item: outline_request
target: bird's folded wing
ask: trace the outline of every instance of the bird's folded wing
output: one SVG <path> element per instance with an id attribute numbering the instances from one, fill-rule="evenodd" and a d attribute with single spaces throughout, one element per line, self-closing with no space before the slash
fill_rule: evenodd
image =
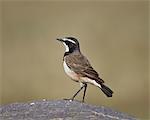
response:
<path id="1" fill-rule="evenodd" d="M 78 74 L 82 77 L 87 77 L 93 80 L 99 81 L 100 83 L 104 83 L 104 81 L 100 78 L 98 74 L 92 67 L 87 59 L 82 55 L 73 55 L 70 57 L 66 57 L 65 59 L 67 62 L 68 67 L 73 71 Z"/>

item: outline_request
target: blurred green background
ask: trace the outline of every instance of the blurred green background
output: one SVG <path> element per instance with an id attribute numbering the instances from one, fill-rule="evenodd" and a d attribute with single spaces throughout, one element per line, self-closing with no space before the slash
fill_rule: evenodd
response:
<path id="1" fill-rule="evenodd" d="M 73 36 L 79 39 L 81 48 L 84 55 L 88 57 L 93 67 L 99 72 L 101 77 L 105 80 L 106 84 L 114 91 L 114 95 L 112 98 L 108 98 L 97 88 L 91 85 L 88 86 L 88 88 L 85 101 L 90 104 L 107 106 L 112 108 L 135 116 L 142 119 L 148 119 L 148 59 L 148 1 L 139 2 L 123 1 L 125 2 L 109 1 L 105 2 L 101 1 L 90 2 L 77 1 L 79 2 L 55 1 L 57 2 L 49 1 L 27 1 L 29 2 L 21 1 L 3 1 L 1 4 L 1 20 L 0 24 L 1 28 L 1 36 L 2 40 L 0 45 L 1 47 L 0 59 L 1 77 L 0 81 L 1 85 L 0 92 L 1 100 L 1 104 L 7 104 L 15 102 L 24 102 L 39 99 L 46 99 L 51 100 L 67 98 L 71 97 L 79 88 L 80 86 L 65 75 L 62 64 L 62 59 L 64 51 L 64 46 L 57 41 L 56 42 L 56 37 Z M 76 98 L 80 100 L 82 99 L 82 93 Z"/>

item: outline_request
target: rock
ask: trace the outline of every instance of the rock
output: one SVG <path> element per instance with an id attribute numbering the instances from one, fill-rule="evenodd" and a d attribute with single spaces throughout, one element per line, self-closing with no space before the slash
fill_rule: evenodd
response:
<path id="1" fill-rule="evenodd" d="M 119 112 L 103 106 L 95 106 L 83 103 L 76 101 L 62 100 L 58 100 L 50 101 L 43 100 L 39 101 L 33 101 L 29 103 L 15 103 L 7 105 L 4 105 L 0 106 L 0 120 L 65 120 L 63 119 L 68 120 L 121 120 L 135 120 L 137 119 L 133 117 L 121 112 Z"/>

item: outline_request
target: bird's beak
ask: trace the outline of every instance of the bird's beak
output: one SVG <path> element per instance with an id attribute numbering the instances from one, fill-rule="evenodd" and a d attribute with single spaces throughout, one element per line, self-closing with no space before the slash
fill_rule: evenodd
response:
<path id="1" fill-rule="evenodd" d="M 64 40 L 60 38 L 55 39 L 62 42 L 64 42 Z"/>

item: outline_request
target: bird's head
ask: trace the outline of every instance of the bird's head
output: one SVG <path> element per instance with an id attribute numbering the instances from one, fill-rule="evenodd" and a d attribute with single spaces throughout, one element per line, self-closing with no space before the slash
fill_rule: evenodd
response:
<path id="1" fill-rule="evenodd" d="M 80 51 L 79 43 L 77 39 L 73 37 L 65 37 L 63 38 L 57 38 L 57 40 L 63 43 L 65 47 L 66 50 L 64 51 L 69 52 L 71 53 L 75 51 Z"/>

